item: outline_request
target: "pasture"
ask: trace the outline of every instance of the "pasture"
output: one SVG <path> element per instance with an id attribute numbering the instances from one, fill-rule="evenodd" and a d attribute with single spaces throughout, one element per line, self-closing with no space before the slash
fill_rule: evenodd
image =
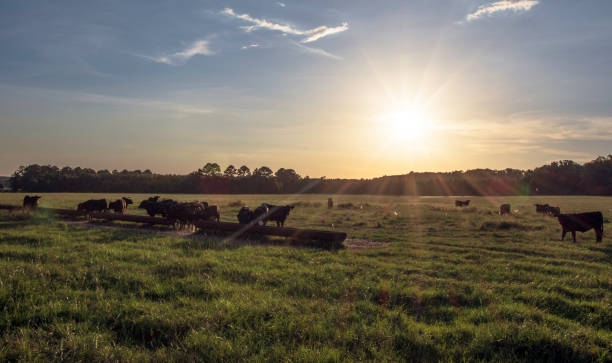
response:
<path id="1" fill-rule="evenodd" d="M 0 210 L 0 360 L 241 361 L 501 361 L 612 362 L 612 237 L 611 233 L 612 197 L 460 197 L 471 200 L 469 207 L 455 208 L 455 197 L 332 196 L 335 208 L 327 209 L 327 195 L 161 195 L 181 201 L 204 200 L 221 207 L 221 221 L 234 222 L 241 205 L 257 206 L 262 202 L 297 205 L 287 219 L 287 227 L 346 231 L 351 239 L 385 242 L 375 248 L 330 250 L 291 247 L 281 244 L 228 242 L 221 236 L 190 235 L 140 228 L 99 228 L 43 216 L 28 217 Z M 604 242 L 595 243 L 595 232 L 578 233 L 576 245 L 567 237 L 561 242 L 561 228 L 556 219 L 535 212 L 534 202 L 560 206 L 562 213 L 598 210 L 604 212 Z M 91 198 L 117 199 L 123 195 L 91 194 L 42 194 L 41 207 L 75 208 L 78 202 Z M 0 193 L 0 204 L 21 204 L 24 194 Z M 150 195 L 131 195 L 135 202 L 126 213 L 145 214 L 135 206 Z M 497 215 L 501 203 L 511 203 L 512 215 Z"/>

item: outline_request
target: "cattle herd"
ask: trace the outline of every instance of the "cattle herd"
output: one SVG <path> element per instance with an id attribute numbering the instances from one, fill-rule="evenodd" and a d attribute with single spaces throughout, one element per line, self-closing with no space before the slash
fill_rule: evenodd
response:
<path id="1" fill-rule="evenodd" d="M 171 221 L 175 227 L 180 228 L 194 225 L 196 221 L 205 220 L 220 221 L 220 208 L 215 205 L 210 205 L 206 202 L 180 202 L 169 199 L 160 200 L 160 196 L 154 196 L 142 201 L 138 208 L 145 209 L 148 215 L 152 217 L 158 215 Z M 568 231 L 572 233 L 573 242 L 576 242 L 576 231 L 585 232 L 591 229 L 595 230 L 597 242 L 601 242 L 603 237 L 603 215 L 600 211 L 569 214 L 561 214 L 560 207 L 556 207 L 545 204 L 535 204 L 536 212 L 552 216 L 557 218 L 562 228 L 562 241 Z M 247 206 L 240 208 L 237 217 L 239 224 L 252 224 L 265 225 L 269 221 L 275 222 L 278 227 L 283 227 L 287 218 L 294 206 L 286 205 L 280 206 L 264 203 L 252 210 Z M 133 202 L 130 198 L 124 197 L 108 203 L 105 199 L 89 200 L 78 204 L 77 210 L 88 215 L 92 213 L 103 213 L 111 210 L 116 213 L 123 214 L 127 208 Z M 41 196 L 32 196 L 26 195 L 23 200 L 23 210 L 33 210 L 37 208 Z M 502 204 L 499 208 L 499 215 L 511 214 L 511 204 Z M 471 200 L 455 200 L 455 207 L 469 206 Z M 328 201 L 328 207 L 334 207 L 330 197 Z"/>
<path id="2" fill-rule="evenodd" d="M 178 229 L 193 227 L 197 221 L 220 221 L 220 208 L 215 205 L 210 205 L 206 202 L 180 202 L 170 199 L 160 200 L 159 195 L 143 200 L 137 208 L 145 210 L 150 217 L 160 216 L 168 220 Z M 264 226 L 269 221 L 276 222 L 277 226 L 282 227 L 290 212 L 295 207 L 290 205 L 280 206 L 264 203 L 252 211 L 247 207 L 242 207 L 237 215 L 239 223 L 243 224 L 256 223 Z M 111 210 L 119 214 L 123 214 L 127 208 L 133 202 L 130 198 L 124 197 L 108 203 L 106 199 L 92 199 L 78 204 L 77 210 L 85 214 L 98 213 L 103 213 Z M 24 201 L 24 208 L 33 209 L 32 204 L 37 205 L 39 197 L 25 196 Z"/>
<path id="3" fill-rule="evenodd" d="M 603 236 L 603 214 L 599 211 L 582 213 L 566 214 L 561 214 L 560 207 L 557 207 L 546 204 L 535 204 L 536 209 L 536 213 L 539 213 L 555 217 L 557 218 L 562 228 L 562 239 L 563 241 L 567 232 L 571 232 L 572 234 L 573 242 L 576 242 L 576 232 L 585 232 L 591 229 L 594 229 L 596 234 L 596 241 L 601 243 Z M 511 204 L 502 204 L 499 208 L 499 214 L 502 215 L 511 214 Z M 470 200 L 455 200 L 455 206 L 460 207 L 469 206 Z"/>

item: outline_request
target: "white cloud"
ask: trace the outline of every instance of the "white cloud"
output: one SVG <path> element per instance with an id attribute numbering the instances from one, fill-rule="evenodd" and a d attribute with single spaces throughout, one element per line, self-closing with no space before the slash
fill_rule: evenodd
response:
<path id="1" fill-rule="evenodd" d="M 170 54 L 157 56 L 143 56 L 146 58 L 158 63 L 162 63 L 170 65 L 178 65 L 183 64 L 188 61 L 192 57 L 198 55 L 203 55 L 208 56 L 216 54 L 209 48 L 209 40 L 199 40 L 192 43 L 187 47 L 184 50 Z"/>
<path id="2" fill-rule="evenodd" d="M 278 5 L 282 7 L 286 7 L 286 4 L 282 2 L 277 2 Z"/>
<path id="3" fill-rule="evenodd" d="M 316 28 L 305 30 L 297 29 L 289 25 L 276 23 L 265 20 L 252 17 L 247 14 L 237 14 L 232 8 L 225 8 L 221 13 L 247 22 L 252 24 L 252 25 L 240 27 L 245 31 L 250 32 L 262 28 L 281 32 L 287 34 L 306 36 L 301 42 L 306 43 L 313 42 L 326 36 L 342 32 L 349 30 L 348 23 L 343 23 L 339 26 L 335 27 L 321 26 Z"/>
<path id="4" fill-rule="evenodd" d="M 516 13 L 529 11 L 536 5 L 539 3 L 539 0 L 498 0 L 486 5 L 482 5 L 475 11 L 467 15 L 466 18 L 467 21 L 471 21 L 496 14 L 502 12 L 512 12 Z"/>
<path id="5" fill-rule="evenodd" d="M 302 39 L 302 43 L 306 43 L 313 42 L 328 35 L 330 35 L 348 30 L 348 23 L 344 22 L 339 26 L 330 28 L 326 26 L 322 26 L 317 28 L 306 31 L 305 34 L 309 34 L 310 36 L 303 40 Z"/>
<path id="6" fill-rule="evenodd" d="M 255 43 L 253 44 L 251 44 L 243 46 L 240 48 L 244 50 L 252 48 L 258 48 L 259 46 L 259 44 Z"/>

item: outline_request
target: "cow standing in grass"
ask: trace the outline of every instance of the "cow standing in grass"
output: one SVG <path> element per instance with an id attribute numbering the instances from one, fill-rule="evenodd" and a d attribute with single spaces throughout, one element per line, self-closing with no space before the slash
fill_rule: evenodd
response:
<path id="1" fill-rule="evenodd" d="M 499 214 L 502 215 L 507 214 L 511 214 L 511 205 L 509 204 L 502 204 L 499 208 Z"/>
<path id="2" fill-rule="evenodd" d="M 37 208 L 39 203 L 39 198 L 40 200 L 41 196 L 32 196 L 26 195 L 23 200 L 23 209 L 26 210 L 33 210 Z"/>
<path id="3" fill-rule="evenodd" d="M 547 213 L 547 208 L 550 206 L 547 204 L 535 204 L 536 208 L 536 213 L 540 213 L 545 214 Z"/>
<path id="4" fill-rule="evenodd" d="M 77 211 L 88 214 L 95 212 L 99 213 L 104 212 L 108 210 L 108 205 L 106 199 L 101 199 L 97 200 L 89 200 L 85 202 L 78 204 Z"/>
<path id="5" fill-rule="evenodd" d="M 243 206 L 239 211 L 237 215 L 238 222 L 241 224 L 248 224 L 254 219 L 253 217 L 253 213 L 248 206 Z"/>
<path id="6" fill-rule="evenodd" d="M 110 202 L 108 206 L 111 211 L 112 209 L 115 213 L 119 214 L 123 214 L 127 207 L 126 201 L 123 199 L 119 199 L 113 202 Z"/>
<path id="7" fill-rule="evenodd" d="M 458 207 L 469 206 L 470 202 L 470 200 L 460 201 L 462 200 L 456 200 L 454 205 Z"/>
<path id="8" fill-rule="evenodd" d="M 571 232 L 574 244 L 576 241 L 576 231 L 585 232 L 591 229 L 594 229 L 596 233 L 596 241 L 601 243 L 603 235 L 603 214 L 599 211 L 593 212 L 570 214 L 561 214 L 557 215 L 558 220 L 562 227 L 562 239 L 563 241 L 567 232 Z"/>
<path id="9" fill-rule="evenodd" d="M 277 223 L 277 227 L 283 227 L 286 219 L 290 212 L 295 207 L 289 205 L 281 206 L 271 205 L 265 203 L 261 205 L 264 206 L 269 210 L 264 219 L 264 226 L 267 221 L 273 221 Z"/>

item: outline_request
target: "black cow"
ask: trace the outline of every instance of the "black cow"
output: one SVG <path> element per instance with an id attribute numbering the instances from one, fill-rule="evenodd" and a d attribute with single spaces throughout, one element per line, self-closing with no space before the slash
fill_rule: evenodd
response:
<path id="1" fill-rule="evenodd" d="M 511 214 L 511 205 L 509 204 L 502 204 L 499 209 L 499 214 L 502 215 L 507 214 Z"/>
<path id="2" fill-rule="evenodd" d="M 122 198 L 126 203 L 126 207 L 132 204 L 133 204 L 133 200 L 130 198 L 126 197 L 122 197 Z"/>
<path id="3" fill-rule="evenodd" d="M 601 243 L 603 235 L 603 214 L 599 211 L 591 212 L 572 214 L 561 214 L 557 215 L 558 220 L 562 227 L 562 240 L 563 240 L 567 232 L 571 232 L 574 244 L 576 241 L 576 231 L 585 232 L 591 229 L 594 229 L 596 233 L 596 241 Z"/>
<path id="4" fill-rule="evenodd" d="M 198 219 L 209 220 L 215 220 L 220 223 L 220 209 L 219 207 L 215 205 L 210 205 L 212 206 L 206 206 L 202 212 L 198 215 Z"/>
<path id="5" fill-rule="evenodd" d="M 264 218 L 264 225 L 269 221 L 275 221 L 278 227 L 284 226 L 284 223 L 291 210 L 294 209 L 294 206 L 287 205 L 283 206 L 279 206 L 271 205 L 263 202 L 262 206 L 268 207 L 268 212 Z"/>
<path id="6" fill-rule="evenodd" d="M 550 206 L 547 204 L 535 204 L 536 208 L 536 212 L 538 213 L 542 213 L 544 214 L 548 213 L 547 210 L 547 208 Z"/>
<path id="7" fill-rule="evenodd" d="M 188 202 L 180 203 L 176 202 L 172 203 L 163 203 L 166 201 L 162 201 L 159 205 L 163 206 L 167 204 L 166 218 L 173 222 L 175 228 L 180 229 L 188 225 L 193 225 L 200 217 L 205 208 L 203 204 L 198 202 Z"/>
<path id="8" fill-rule="evenodd" d="M 119 199 L 117 200 L 108 204 L 108 208 L 118 214 L 123 214 L 127 207 L 127 202 L 123 199 Z"/>
<path id="9" fill-rule="evenodd" d="M 269 207 L 265 204 L 263 204 L 259 206 L 253 211 L 253 215 L 252 220 L 256 221 L 257 224 L 261 225 L 265 225 L 267 221 L 266 218 L 269 212 Z"/>
<path id="10" fill-rule="evenodd" d="M 254 210 L 250 210 L 250 208 L 246 206 L 241 208 L 237 216 L 238 220 L 240 224 L 248 224 L 254 221 L 260 225 L 265 225 L 266 221 L 266 216 L 269 211 L 268 207 L 265 205 L 260 205 Z"/>
<path id="11" fill-rule="evenodd" d="M 550 215 L 555 217 L 562 213 L 560 213 L 560 207 L 547 206 L 546 211 L 546 213 Z"/>
<path id="12" fill-rule="evenodd" d="M 152 217 L 158 214 L 165 218 L 168 214 L 169 209 L 176 205 L 178 203 L 170 199 L 166 200 L 159 201 L 159 196 L 154 196 L 156 197 L 151 197 L 141 202 L 138 208 L 146 210 L 148 215 Z"/>
<path id="13" fill-rule="evenodd" d="M 39 198 L 40 200 L 41 196 L 32 196 L 26 195 L 23 200 L 23 208 L 26 210 L 33 210 L 37 208 L 39 203 Z"/>
<path id="14" fill-rule="evenodd" d="M 253 211 L 251 211 L 249 207 L 245 206 L 239 210 L 239 211 L 237 215 L 238 220 L 240 224 L 248 224 L 254 219 L 253 215 Z"/>
<path id="15" fill-rule="evenodd" d="M 85 202 L 78 204 L 77 211 L 82 212 L 88 213 L 95 212 L 103 212 L 107 210 L 108 210 L 108 205 L 106 199 L 100 199 L 98 200 L 89 200 Z"/>
<path id="16" fill-rule="evenodd" d="M 458 207 L 469 206 L 470 202 L 470 200 L 460 201 L 462 200 L 456 200 L 454 205 Z"/>

